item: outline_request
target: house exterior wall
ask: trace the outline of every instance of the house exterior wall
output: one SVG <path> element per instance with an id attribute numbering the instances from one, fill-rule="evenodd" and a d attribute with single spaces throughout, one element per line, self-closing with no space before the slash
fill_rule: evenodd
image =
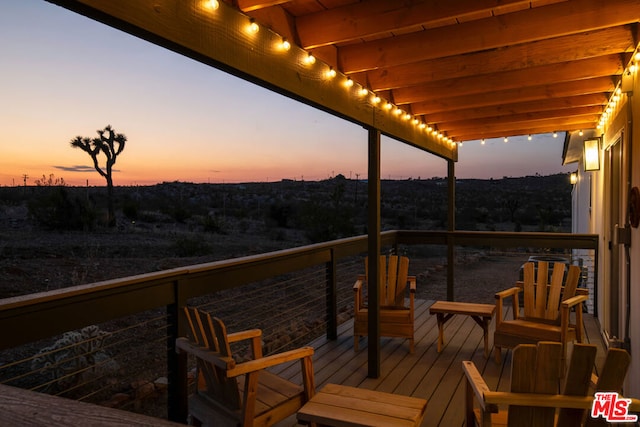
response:
<path id="1" fill-rule="evenodd" d="M 627 396 L 640 398 L 640 228 L 631 228 L 628 224 L 628 194 L 631 187 L 640 187 L 640 84 L 637 73 L 630 77 L 620 101 L 602 135 L 601 166 L 599 171 L 585 173 L 582 159 L 578 166 L 578 180 L 573 197 L 574 215 L 574 232 L 597 233 L 600 237 L 597 285 L 597 315 L 605 337 L 612 339 L 616 330 L 617 341 L 610 340 L 612 345 L 626 345 L 633 357 L 624 392 Z M 615 223 L 624 228 L 625 224 L 630 228 L 630 244 L 626 245 L 618 241 Z M 620 254 L 616 263 L 612 248 L 616 246 Z M 619 194 L 610 194 L 617 187 Z M 619 167 L 614 164 L 619 156 Z M 619 177 L 618 187 L 614 182 Z"/>

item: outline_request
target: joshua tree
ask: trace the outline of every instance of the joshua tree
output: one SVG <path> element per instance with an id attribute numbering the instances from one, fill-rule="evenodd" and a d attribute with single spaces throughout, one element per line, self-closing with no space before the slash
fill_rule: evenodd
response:
<path id="1" fill-rule="evenodd" d="M 112 177 L 113 167 L 116 162 L 117 157 L 124 149 L 126 140 L 126 136 L 122 134 L 116 134 L 110 124 L 102 130 L 97 130 L 99 137 L 91 139 L 91 138 L 78 136 L 70 142 L 71 146 L 75 148 L 80 148 L 91 156 L 95 168 L 98 173 L 106 179 L 107 185 L 108 221 L 109 226 L 115 226 L 115 213 L 113 191 L 113 179 Z M 100 166 L 98 156 L 103 152 L 106 157 L 106 161 L 104 169 Z"/>

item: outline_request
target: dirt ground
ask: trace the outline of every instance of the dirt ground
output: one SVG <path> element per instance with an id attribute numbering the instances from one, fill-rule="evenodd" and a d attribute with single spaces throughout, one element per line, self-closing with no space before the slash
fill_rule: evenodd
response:
<path id="1" fill-rule="evenodd" d="M 518 279 L 520 267 L 527 261 L 529 254 L 519 253 L 502 253 L 490 254 L 485 253 L 476 256 L 459 258 L 455 264 L 454 275 L 454 299 L 458 301 L 495 304 L 495 293 L 513 286 Z M 441 263 L 436 265 L 418 266 L 410 267 L 411 271 L 423 271 L 417 274 L 417 297 L 422 299 L 439 300 L 447 300 L 447 266 Z M 427 260 L 412 260 L 413 264 L 431 263 Z"/>

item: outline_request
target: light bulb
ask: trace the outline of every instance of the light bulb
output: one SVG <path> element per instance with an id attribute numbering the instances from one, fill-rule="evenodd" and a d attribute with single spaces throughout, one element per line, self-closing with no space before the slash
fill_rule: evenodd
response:
<path id="1" fill-rule="evenodd" d="M 286 51 L 290 50 L 291 46 L 290 42 L 285 38 L 283 38 L 281 44 L 281 48 L 285 51 Z"/>
<path id="2" fill-rule="evenodd" d="M 485 140 L 484 137 L 481 141 L 481 145 L 485 145 Z"/>
<path id="3" fill-rule="evenodd" d="M 384 107 L 387 110 L 391 110 L 393 108 L 393 104 L 392 104 L 388 102 L 387 102 Z"/>
<path id="4" fill-rule="evenodd" d="M 508 141 L 508 137 L 504 137 L 504 142 L 507 143 Z"/>
<path id="5" fill-rule="evenodd" d="M 369 92 L 367 88 L 363 87 L 359 90 L 359 94 L 362 96 L 366 96 L 368 93 Z"/>
<path id="6" fill-rule="evenodd" d="M 219 4 L 218 0 L 207 0 L 204 2 L 204 6 L 209 9 L 212 10 L 216 10 L 219 8 Z"/>
<path id="7" fill-rule="evenodd" d="M 347 78 L 346 82 L 345 80 L 345 85 L 347 88 L 351 88 L 354 84 L 353 80 L 351 78 Z"/>
<path id="8" fill-rule="evenodd" d="M 583 136 L 583 130 L 580 130 L 579 132 L 579 136 Z"/>
<path id="9" fill-rule="evenodd" d="M 316 58 L 315 57 L 312 53 L 308 53 L 308 55 L 304 58 L 304 62 L 309 65 L 311 65 L 315 63 L 316 62 Z"/>
<path id="10" fill-rule="evenodd" d="M 336 73 L 335 69 L 332 68 L 334 67 L 330 67 L 328 71 L 326 73 L 327 78 L 333 79 L 332 78 L 336 77 L 337 73 Z"/>
<path id="11" fill-rule="evenodd" d="M 256 20 L 251 19 L 249 24 L 247 27 L 248 32 L 252 34 L 255 34 L 259 32 L 259 25 L 254 21 Z"/>
<path id="12" fill-rule="evenodd" d="M 373 104 L 377 104 L 381 102 L 381 98 L 377 95 L 374 94 L 371 99 L 371 101 Z"/>
<path id="13" fill-rule="evenodd" d="M 403 117 L 404 120 L 410 120 L 411 118 L 411 114 L 407 113 L 405 113 Z"/>
<path id="14" fill-rule="evenodd" d="M 553 133 L 553 137 L 556 138 L 557 138 L 558 135 L 557 132 L 554 131 Z"/>

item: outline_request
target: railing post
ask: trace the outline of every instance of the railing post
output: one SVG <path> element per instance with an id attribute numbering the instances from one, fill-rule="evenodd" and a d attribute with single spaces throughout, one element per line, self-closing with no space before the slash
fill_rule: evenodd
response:
<path id="1" fill-rule="evenodd" d="M 331 256 L 330 261 L 326 263 L 326 306 L 327 326 L 326 335 L 329 340 L 337 340 L 337 271 L 336 273 L 337 264 L 334 247 L 330 250 Z"/>
<path id="2" fill-rule="evenodd" d="M 181 280 L 177 280 L 173 282 L 174 288 L 174 303 L 166 306 L 167 318 L 168 325 L 167 332 L 167 372 L 168 384 L 167 397 L 168 419 L 180 423 L 186 423 L 188 415 L 188 383 L 187 376 L 188 370 L 186 353 L 177 354 L 176 349 L 176 339 L 184 332 L 183 317 L 180 308 L 187 304 L 186 298 L 181 296 Z"/>
<path id="3" fill-rule="evenodd" d="M 368 259 L 368 274 L 370 283 L 378 283 L 380 268 L 381 232 L 381 205 L 380 160 L 381 134 L 379 130 L 368 128 Z M 379 312 L 380 306 L 378 286 L 368 286 L 368 378 L 378 378 L 380 375 L 381 353 Z"/>
<path id="4" fill-rule="evenodd" d="M 448 229 L 447 240 L 447 301 L 454 301 L 454 290 L 455 254 L 455 240 L 454 236 L 455 230 L 455 218 L 456 214 L 455 193 L 455 186 L 456 182 L 455 175 L 455 162 L 448 160 L 448 220 L 447 225 Z"/>

